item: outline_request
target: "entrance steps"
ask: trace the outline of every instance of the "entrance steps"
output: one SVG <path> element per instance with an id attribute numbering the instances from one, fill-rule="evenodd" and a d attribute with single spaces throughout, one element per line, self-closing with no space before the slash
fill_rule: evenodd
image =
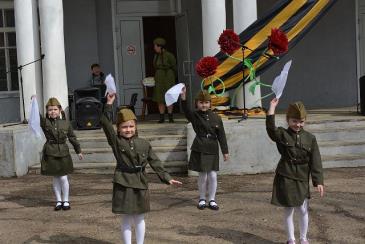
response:
<path id="1" fill-rule="evenodd" d="M 328 120 L 316 122 L 310 122 L 305 126 L 306 130 L 312 133 L 316 136 L 322 158 L 324 168 L 345 167 L 352 167 L 365 166 L 365 120 L 362 116 L 355 119 L 346 119 Z"/>
<path id="2" fill-rule="evenodd" d="M 155 153 L 162 162 L 167 171 L 171 173 L 187 173 L 187 150 L 186 127 L 186 123 L 178 122 L 179 123 L 167 124 L 148 124 L 142 123 L 138 124 L 138 133 L 142 139 L 143 138 L 149 141 Z M 116 160 L 108 143 L 104 133 L 102 130 L 86 130 L 82 131 L 74 131 L 81 145 L 82 151 L 84 155 L 84 160 L 79 160 L 71 145 L 69 145 L 74 164 L 74 171 L 77 173 L 112 173 L 116 165 Z M 30 173 L 40 173 L 40 164 L 30 167 Z M 146 169 L 150 173 L 152 170 L 149 165 Z"/>

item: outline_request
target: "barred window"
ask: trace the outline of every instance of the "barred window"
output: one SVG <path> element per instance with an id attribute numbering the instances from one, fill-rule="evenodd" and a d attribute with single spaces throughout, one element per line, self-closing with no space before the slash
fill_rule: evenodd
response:
<path id="1" fill-rule="evenodd" d="M 10 91 L 19 90 L 18 73 L 17 69 L 18 65 L 17 60 L 16 41 L 14 9 L 0 9 L 0 91 Z"/>

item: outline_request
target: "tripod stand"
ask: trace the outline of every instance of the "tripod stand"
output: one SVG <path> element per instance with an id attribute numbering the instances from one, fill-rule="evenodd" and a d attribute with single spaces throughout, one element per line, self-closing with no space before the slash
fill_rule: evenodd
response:
<path id="1" fill-rule="evenodd" d="M 31 64 L 41 61 L 45 56 L 46 55 L 42 54 L 41 57 L 35 60 L 30 62 L 23 65 L 21 65 L 17 67 L 17 71 L 19 71 L 20 77 L 20 86 L 22 99 L 23 115 L 23 121 L 19 123 L 9 125 L 5 126 L 3 127 L 5 127 L 22 124 L 27 124 L 28 122 L 25 115 L 25 110 L 24 93 L 23 81 L 22 72 L 23 68 Z M 6 74 L 7 74 L 15 71 L 11 70 L 9 71 L 7 71 Z"/>

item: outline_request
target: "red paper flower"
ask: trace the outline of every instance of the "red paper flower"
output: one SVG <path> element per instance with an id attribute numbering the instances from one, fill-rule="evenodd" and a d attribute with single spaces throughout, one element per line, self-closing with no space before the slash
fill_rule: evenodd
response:
<path id="1" fill-rule="evenodd" d="M 232 30 L 230 29 L 228 29 L 223 31 L 218 40 L 218 44 L 220 45 L 221 51 L 222 51 L 230 55 L 232 55 L 235 51 L 241 47 L 240 43 L 240 39 L 238 35 Z"/>
<path id="2" fill-rule="evenodd" d="M 274 27 L 271 31 L 271 36 L 267 37 L 269 38 L 269 41 L 268 48 L 272 50 L 274 54 L 275 55 L 279 55 L 284 53 L 287 52 L 288 48 L 288 39 L 285 33 L 279 29 L 275 28 Z"/>
<path id="3" fill-rule="evenodd" d="M 195 67 L 197 74 L 203 78 L 206 78 L 212 75 L 216 72 L 217 67 L 219 64 L 218 60 L 214 57 L 208 56 L 206 57 L 204 57 L 199 60 Z"/>

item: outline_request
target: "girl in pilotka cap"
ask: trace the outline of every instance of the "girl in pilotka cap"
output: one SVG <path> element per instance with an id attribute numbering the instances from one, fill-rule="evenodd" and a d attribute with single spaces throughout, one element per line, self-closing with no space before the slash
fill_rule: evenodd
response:
<path id="1" fill-rule="evenodd" d="M 104 112 L 101 118 L 101 123 L 109 144 L 117 161 L 117 165 L 114 173 L 113 186 L 112 213 L 123 214 L 121 227 L 122 237 L 125 244 L 131 244 L 132 228 L 133 224 L 135 227 L 137 244 L 141 244 L 144 242 L 145 228 L 144 214 L 150 211 L 150 205 L 147 175 L 144 168 L 149 164 L 156 173 L 162 182 L 172 185 L 181 185 L 182 183 L 171 178 L 164 168 L 162 164 L 153 151 L 149 142 L 137 136 L 136 117 L 130 109 L 122 109 L 118 112 L 116 124 L 118 128 L 116 133 L 111 123 L 112 111 L 112 105 L 115 99 L 115 94 L 107 94 L 107 103 L 104 108 Z"/>
<path id="2" fill-rule="evenodd" d="M 281 155 L 281 158 L 276 169 L 276 173 L 273 186 L 272 199 L 271 203 L 275 205 L 284 207 L 285 222 L 285 226 L 287 233 L 288 244 L 295 244 L 293 216 L 295 210 L 299 212 L 300 232 L 300 244 L 308 244 L 307 234 L 308 226 L 308 199 L 310 198 L 309 181 L 309 176 L 311 176 L 313 186 L 316 187 L 321 197 L 324 193 L 322 165 L 320 153 L 315 136 L 303 129 L 307 114 L 304 106 L 302 102 L 297 102 L 289 105 L 286 117 L 288 125 L 287 129 L 275 126 L 275 109 L 279 101 L 276 97 L 271 101 L 266 120 L 266 128 L 269 136 L 277 145 L 278 150 Z"/>
<path id="3" fill-rule="evenodd" d="M 218 210 L 219 208 L 215 198 L 217 186 L 217 172 L 219 169 L 219 152 L 218 141 L 224 158 L 224 162 L 228 160 L 228 149 L 225 132 L 221 118 L 210 110 L 211 100 L 210 94 L 206 91 L 200 91 L 195 100 L 197 111 L 191 111 L 186 104 L 186 88 L 184 88 L 181 95 L 182 105 L 186 118 L 191 122 L 196 135 L 191 148 L 191 153 L 189 161 L 189 169 L 195 171 L 199 172 L 198 184 L 200 199 L 197 206 L 201 211 L 207 207 L 213 210 Z M 206 197 L 207 187 L 208 189 L 208 202 L 207 204 Z"/>
<path id="4" fill-rule="evenodd" d="M 48 101 L 46 105 L 46 117 L 40 116 L 40 125 L 46 138 L 46 142 L 43 147 L 41 163 L 41 174 L 46 175 L 53 176 L 53 189 L 56 196 L 56 205 L 54 209 L 56 211 L 63 209 L 68 211 L 71 207 L 69 201 L 69 184 L 67 175 L 73 172 L 73 163 L 66 140 L 68 139 L 72 145 L 80 160 L 84 159 L 81 150 L 80 145 L 74 133 L 70 122 L 66 120 L 65 115 L 59 102 L 56 98 L 52 97 Z"/>

